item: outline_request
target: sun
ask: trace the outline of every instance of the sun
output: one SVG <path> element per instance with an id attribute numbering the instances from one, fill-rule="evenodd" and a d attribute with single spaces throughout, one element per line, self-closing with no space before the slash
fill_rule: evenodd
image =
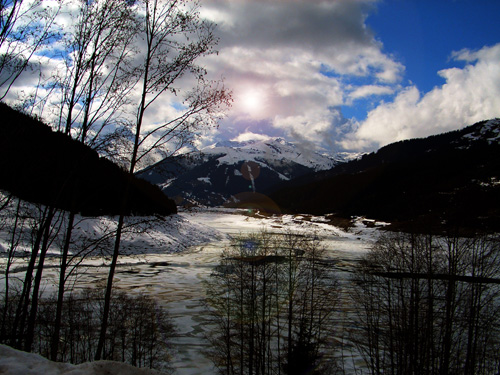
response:
<path id="1" fill-rule="evenodd" d="M 252 91 L 254 92 L 247 92 L 243 97 L 243 106 L 248 110 L 256 110 L 260 108 L 261 102 L 260 98 L 256 91 Z"/>
<path id="2" fill-rule="evenodd" d="M 241 106 L 244 111 L 251 114 L 257 113 L 262 111 L 264 104 L 264 94 L 262 90 L 254 89 L 248 89 L 244 91 L 240 96 Z"/>

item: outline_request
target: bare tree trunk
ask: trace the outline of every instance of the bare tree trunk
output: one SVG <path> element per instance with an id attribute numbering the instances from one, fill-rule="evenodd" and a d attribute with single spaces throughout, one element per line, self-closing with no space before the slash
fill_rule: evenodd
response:
<path id="1" fill-rule="evenodd" d="M 48 220 L 47 208 L 45 208 L 36 229 L 35 240 L 32 247 L 30 260 L 29 260 L 23 284 L 23 288 L 21 293 L 15 315 L 10 342 L 13 347 L 21 349 L 23 341 L 24 333 L 22 331 L 26 322 L 26 318 L 28 314 L 29 301 L 33 279 L 33 274 L 40 249 L 46 225 L 49 225 Z M 21 331 L 17 332 L 19 328 Z"/>
<path id="2" fill-rule="evenodd" d="M 54 331 L 51 343 L 51 361 L 57 361 L 58 350 L 59 348 L 60 333 L 62 317 L 62 313 L 64 298 L 66 278 L 66 273 L 68 262 L 68 256 L 74 222 L 75 216 L 74 212 L 70 212 L 67 227 L 62 254 L 59 278 L 58 292 L 56 312 L 54 323 Z"/>
<path id="3" fill-rule="evenodd" d="M 444 325 L 443 352 L 440 367 L 440 375 L 446 375 L 449 373 L 451 357 L 453 328 L 453 319 L 455 306 L 456 290 L 457 281 L 451 278 L 447 282 L 445 298 L 445 318 Z M 455 249 L 455 244 L 448 243 L 448 273 L 451 277 L 456 275 L 456 258 L 454 253 Z"/>
<path id="4" fill-rule="evenodd" d="M 16 209 L 14 225 L 13 225 L 11 238 L 10 241 L 7 262 L 5 269 L 5 289 L 4 306 L 1 329 L 0 330 L 0 342 L 4 342 L 7 336 L 6 327 L 7 312 L 9 307 L 10 302 L 9 298 L 10 290 L 10 285 L 9 280 L 10 276 L 9 272 L 13 261 L 14 254 L 18 244 L 18 240 L 16 238 L 18 227 L 20 228 L 20 233 L 18 239 L 22 235 L 23 229 L 23 224 L 19 225 L 20 211 L 21 205 L 21 201 L 19 198 Z M 5 206 L 9 203 L 11 196 L 8 200 L 5 205 Z"/>
<path id="5" fill-rule="evenodd" d="M 121 235 L 123 228 L 124 219 L 124 215 L 120 214 L 118 222 L 116 235 L 114 249 L 112 259 L 109 270 L 107 283 L 105 297 L 105 301 L 98 344 L 95 355 L 94 359 L 96 360 L 105 359 L 104 346 L 106 338 L 106 334 L 108 327 L 109 312 L 111 305 L 111 299 L 113 284 L 113 280 L 119 254 Z"/>
<path id="6" fill-rule="evenodd" d="M 45 227 L 43 231 L 43 241 L 40 253 L 37 270 L 34 282 L 32 298 L 31 308 L 27 325 L 27 330 L 24 348 L 25 351 L 30 352 L 32 349 L 36 321 L 38 308 L 38 303 L 43 270 L 45 260 L 48 249 L 49 248 L 51 224 L 56 210 L 50 206 Z"/>

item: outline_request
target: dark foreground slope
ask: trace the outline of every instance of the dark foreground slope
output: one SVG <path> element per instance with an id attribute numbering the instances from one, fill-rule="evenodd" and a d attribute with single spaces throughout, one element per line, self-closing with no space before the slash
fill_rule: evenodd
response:
<path id="1" fill-rule="evenodd" d="M 143 215 L 157 214 L 166 215 L 176 212 L 175 204 L 163 194 L 158 187 L 138 178 L 133 177 L 108 160 L 100 157 L 95 151 L 63 134 L 53 131 L 46 125 L 5 105 L 0 102 L 0 188 L 28 201 L 50 205 L 63 209 L 90 215 L 117 214 L 120 209 L 122 195 L 128 179 L 131 183 L 130 200 L 125 212 Z"/>
<path id="2" fill-rule="evenodd" d="M 310 176 L 276 192 L 271 197 L 283 209 L 295 212 L 319 214 L 336 213 L 342 216 L 364 215 L 372 218 L 394 222 L 418 222 L 426 224 L 445 224 L 457 227 L 471 227 L 484 230 L 500 230 L 500 120 L 496 119 L 475 124 L 461 130 L 421 139 L 416 139 L 399 142 L 386 146 L 374 153 L 366 155 L 361 159 L 338 166 L 327 172 Z"/>

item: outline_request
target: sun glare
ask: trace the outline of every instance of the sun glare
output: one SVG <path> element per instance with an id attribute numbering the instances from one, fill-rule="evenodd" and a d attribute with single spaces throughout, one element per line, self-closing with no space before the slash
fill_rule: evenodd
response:
<path id="1" fill-rule="evenodd" d="M 263 93 L 259 90 L 254 89 L 248 90 L 243 92 L 240 97 L 242 109 L 250 114 L 253 114 L 262 110 L 264 100 L 263 99 Z"/>

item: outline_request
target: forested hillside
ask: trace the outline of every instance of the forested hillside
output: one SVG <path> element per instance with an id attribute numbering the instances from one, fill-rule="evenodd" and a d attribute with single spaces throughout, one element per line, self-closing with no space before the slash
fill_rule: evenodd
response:
<path id="1" fill-rule="evenodd" d="M 334 212 L 344 216 L 361 215 L 393 222 L 419 222 L 436 225 L 446 224 L 457 227 L 471 227 L 483 230 L 498 230 L 500 226 L 500 167 L 500 119 L 479 123 L 461 130 L 422 139 L 416 139 L 398 142 L 387 146 L 358 160 L 340 165 L 326 172 L 311 175 L 277 191 L 271 196 L 282 208 L 294 212 L 321 214 Z"/>
<path id="2" fill-rule="evenodd" d="M 0 104 L 0 188 L 11 192 L 15 195 L 28 201 L 50 205 L 62 209 L 89 215 L 118 214 L 127 180 L 131 178 L 130 197 L 126 212 L 140 215 L 159 214 L 167 215 L 176 212 L 175 204 L 162 193 L 158 187 L 138 178 L 129 177 L 127 173 L 107 159 L 100 157 L 97 152 L 61 133 L 54 132 L 46 125 L 1 103 Z"/>

